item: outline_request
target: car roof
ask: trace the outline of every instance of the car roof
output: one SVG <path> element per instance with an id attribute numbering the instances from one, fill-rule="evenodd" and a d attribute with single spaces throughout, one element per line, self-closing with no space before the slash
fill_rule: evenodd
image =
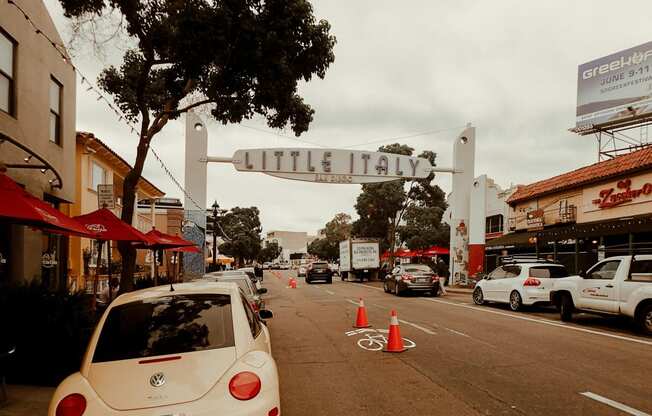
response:
<path id="1" fill-rule="evenodd" d="M 561 267 L 565 268 L 566 266 L 562 264 L 556 263 L 540 263 L 535 262 L 531 263 L 507 263 L 496 267 L 496 268 L 501 267 L 527 267 L 531 268 L 532 267 Z"/>
<path id="2" fill-rule="evenodd" d="M 175 296 L 189 294 L 227 294 L 231 295 L 239 290 L 237 284 L 231 282 L 209 283 L 205 281 L 197 280 L 189 282 L 173 284 L 174 291 L 171 291 L 170 285 L 164 285 L 138 290 L 120 295 L 115 301 L 111 303 L 111 307 L 132 302 L 166 296 Z"/>

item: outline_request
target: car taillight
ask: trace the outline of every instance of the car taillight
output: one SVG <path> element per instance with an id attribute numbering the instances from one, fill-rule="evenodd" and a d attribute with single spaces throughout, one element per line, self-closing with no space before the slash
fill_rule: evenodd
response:
<path id="1" fill-rule="evenodd" d="M 237 374 L 229 381 L 229 391 L 233 397 L 239 400 L 249 400 L 255 397 L 261 391 L 261 382 L 258 376 L 251 372 L 246 371 Z"/>
<path id="2" fill-rule="evenodd" d="M 523 285 L 526 286 L 538 286 L 541 284 L 540 280 L 537 279 L 532 277 L 528 277 L 525 281 Z"/>
<path id="3" fill-rule="evenodd" d="M 279 414 L 279 409 L 276 407 L 275 407 L 268 412 L 268 416 L 278 416 Z"/>
<path id="4" fill-rule="evenodd" d="M 79 416 L 83 415 L 86 409 L 86 400 L 84 396 L 77 393 L 73 393 L 63 398 L 58 404 L 56 410 L 56 416 Z"/>
<path id="5" fill-rule="evenodd" d="M 431 278 L 432 282 L 435 282 L 439 280 L 439 277 L 436 275 L 432 275 Z"/>
<path id="6" fill-rule="evenodd" d="M 251 302 L 251 306 L 254 311 L 258 311 L 258 306 L 255 302 Z"/>
<path id="7" fill-rule="evenodd" d="M 407 281 L 412 280 L 413 276 L 409 274 L 405 274 L 401 276 L 403 281 Z"/>

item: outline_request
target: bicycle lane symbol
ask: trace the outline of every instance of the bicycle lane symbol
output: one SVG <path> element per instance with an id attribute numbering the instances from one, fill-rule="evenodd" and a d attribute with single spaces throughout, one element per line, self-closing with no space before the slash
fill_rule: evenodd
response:
<path id="1" fill-rule="evenodd" d="M 365 335 L 357 341 L 357 345 L 361 348 L 370 351 L 381 351 L 387 344 L 387 339 L 386 335 L 390 331 L 382 329 L 377 329 L 364 328 L 345 332 L 346 336 Z M 409 349 L 416 347 L 416 343 L 409 339 L 403 337 L 404 346 Z"/>

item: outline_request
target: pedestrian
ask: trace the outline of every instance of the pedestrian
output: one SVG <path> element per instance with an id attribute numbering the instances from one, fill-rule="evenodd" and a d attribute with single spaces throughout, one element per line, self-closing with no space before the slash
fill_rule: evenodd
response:
<path id="1" fill-rule="evenodd" d="M 119 278 L 112 278 L 109 284 L 100 294 L 100 302 L 104 303 L 105 305 L 109 305 L 113 299 L 117 297 L 119 290 Z M 111 286 L 111 291 L 109 291 L 109 285 Z"/>
<path id="2" fill-rule="evenodd" d="M 447 295 L 447 290 L 446 292 L 445 286 L 447 282 L 448 274 L 448 267 L 443 260 L 444 259 L 439 258 L 437 264 L 437 273 L 439 280 L 439 289 L 442 295 Z"/>

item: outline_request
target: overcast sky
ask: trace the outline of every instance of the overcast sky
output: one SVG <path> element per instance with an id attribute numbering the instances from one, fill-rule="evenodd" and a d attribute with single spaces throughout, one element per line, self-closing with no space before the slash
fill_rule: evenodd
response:
<path id="1" fill-rule="evenodd" d="M 652 7 L 650 0 L 631 0 L 626 7 L 616 7 L 612 2 L 553 0 L 544 2 L 522 1 L 445 1 L 317 0 L 313 2 L 317 18 L 328 20 L 337 39 L 335 61 L 324 80 L 316 79 L 300 91 L 316 112 L 311 128 L 300 139 L 331 147 L 344 147 L 384 139 L 427 131 L 446 130 L 399 141 L 420 150 L 437 151 L 439 166 L 451 166 L 453 140 L 467 121 L 477 127 L 476 176 L 485 173 L 503 187 L 533 182 L 597 161 L 597 146 L 593 136 L 580 137 L 566 130 L 574 125 L 577 65 L 652 40 L 649 23 Z M 208 205 L 215 199 L 222 207 L 259 206 L 264 232 L 276 229 L 314 232 L 340 211 L 354 215 L 355 200 L 360 191 L 360 185 L 328 185 L 290 181 L 253 173 L 238 173 L 229 165 L 208 165 Z M 135 160 L 136 139 L 96 97 L 79 86 L 77 93 L 77 129 L 94 133 L 130 162 Z M 305 145 L 277 135 L 259 119 L 242 123 L 272 134 L 237 125 L 209 124 L 209 155 L 230 156 L 237 148 Z M 153 143 L 175 176 L 183 183 L 183 119 L 167 125 Z M 106 63 L 120 63 L 120 53 L 103 58 L 79 52 L 74 61 L 85 75 L 94 80 Z M 150 155 L 143 175 L 172 197 L 183 196 Z M 57 0 L 45 1 L 64 39 L 70 32 Z M 451 191 L 451 175 L 441 174 L 434 180 L 447 192 Z M 379 144 L 355 147 L 375 151 Z"/>

